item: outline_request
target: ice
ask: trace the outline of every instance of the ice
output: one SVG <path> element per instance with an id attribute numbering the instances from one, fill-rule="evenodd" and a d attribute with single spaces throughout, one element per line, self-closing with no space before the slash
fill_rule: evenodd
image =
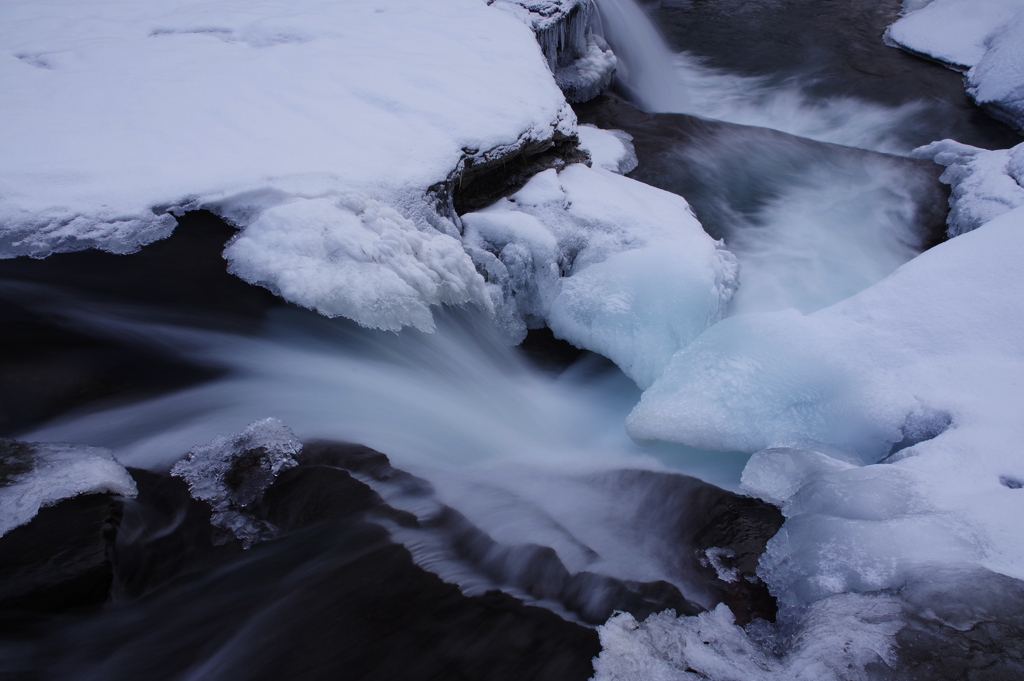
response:
<path id="1" fill-rule="evenodd" d="M 593 165 L 599 168 L 620 174 L 626 174 L 635 169 L 638 163 L 631 136 L 620 130 L 603 130 L 592 125 L 580 125 L 577 130 L 580 142 L 580 147 L 589 153 Z"/>
<path id="2" fill-rule="evenodd" d="M 575 131 L 575 120 L 547 65 L 530 26 L 508 12 L 475 0 L 440 2 L 354 0 L 338 3 L 272 1 L 253 6 L 227 2 L 197 3 L 186 0 L 39 3 L 16 0 L 0 8 L 0 77 L 6 86 L 0 114 L 0 255 L 7 257 L 94 248 L 125 254 L 171 233 L 174 213 L 205 206 L 225 216 L 243 231 L 255 225 L 258 233 L 244 238 L 255 261 L 240 263 L 241 242 L 234 252 L 234 267 L 313 308 L 354 310 L 362 321 L 429 327 L 429 307 L 439 302 L 480 300 L 481 282 L 465 257 L 453 260 L 452 244 L 430 232 L 458 236 L 451 215 L 442 214 L 431 188 L 456 180 L 468 159 L 498 158 Z M 342 201 L 354 196 L 379 216 L 388 209 L 415 223 L 417 237 L 404 221 L 394 219 L 403 255 L 373 262 L 378 244 L 354 260 L 324 251 L 326 241 L 299 256 L 311 244 L 309 230 L 287 219 L 304 220 L 303 201 Z M 371 300 L 324 287 L 350 281 L 353 269 L 391 285 Z M 367 221 L 353 220 L 347 208 L 338 210 L 338 224 L 354 229 L 353 243 L 366 239 Z M 270 237 L 296 236 L 281 258 L 269 258 L 261 247 Z M 297 274 L 273 268 L 300 265 L 317 273 L 307 286 L 294 283 Z M 262 211 L 278 207 L 262 221 Z"/>
<path id="3" fill-rule="evenodd" d="M 591 33 L 586 40 L 586 47 L 575 60 L 566 65 L 556 67 L 554 73 L 556 82 L 565 94 L 568 101 L 573 103 L 584 102 L 596 97 L 609 87 L 612 81 L 618 62 L 616 57 L 602 37 Z"/>
<path id="4" fill-rule="evenodd" d="M 968 93 L 990 113 L 1020 130 L 1024 130 L 1024 0 L 934 0 L 923 6 L 908 7 L 905 15 L 888 29 L 886 36 L 888 40 L 913 52 L 931 57 L 967 72 Z"/>
<path id="5" fill-rule="evenodd" d="M 0 440 L 0 536 L 17 527 L 28 523 L 42 507 L 51 506 L 62 500 L 82 494 L 108 493 L 131 497 L 137 494 L 135 482 L 124 467 L 114 459 L 110 450 L 86 445 L 48 442 L 20 442 L 12 440 Z"/>
<path id="6" fill-rule="evenodd" d="M 576 164 L 560 172 L 548 170 L 532 178 L 520 192 L 481 211 L 463 216 L 466 243 L 497 272 L 505 272 L 502 304 L 521 320 L 519 329 L 546 324 L 559 338 L 609 357 L 641 386 L 650 385 L 672 355 L 721 318 L 736 287 L 738 268 L 731 254 L 705 234 L 684 199 L 609 172 Z"/>
<path id="7" fill-rule="evenodd" d="M 1024 553 L 1016 520 L 1024 509 L 1024 494 L 999 482 L 1005 475 L 1019 480 L 1024 468 L 1018 445 L 1024 434 L 1018 406 L 1024 402 L 1024 353 L 1019 342 L 1024 323 L 1019 301 L 1024 287 L 1016 272 L 1024 251 L 1024 208 L 1017 208 L 922 254 L 882 282 L 837 305 L 807 316 L 792 312 L 732 318 L 716 326 L 674 357 L 664 375 L 647 391 L 627 422 L 634 436 L 667 439 L 710 448 L 760 451 L 746 466 L 743 483 L 746 491 L 782 505 L 787 521 L 761 561 L 762 575 L 782 602 L 801 607 L 833 594 L 898 589 L 927 565 L 989 570 L 1018 579 L 1024 578 Z"/>
<path id="8" fill-rule="evenodd" d="M 928 158 L 948 168 L 939 179 L 951 185 L 950 210 L 947 218 L 948 236 L 953 237 L 975 229 L 998 216 L 1024 205 L 1024 188 L 1021 184 L 1024 179 L 1024 143 L 1011 149 L 988 151 L 949 140 L 942 140 L 916 149 L 912 154 L 919 158 Z"/>
<path id="9" fill-rule="evenodd" d="M 873 677 L 865 666 L 895 661 L 893 636 L 902 626 L 898 619 L 900 608 L 895 598 L 846 595 L 819 602 L 804 615 L 798 625 L 800 634 L 791 641 L 764 625 L 767 637 L 752 636 L 753 628 L 745 630 L 734 623 L 732 614 L 724 604 L 694 617 L 676 618 L 672 611 L 658 613 L 639 623 L 625 612 L 614 616 L 599 629 L 603 652 L 595 661 L 595 681 L 684 681 L 704 679 L 719 681 L 867 681 Z M 784 643 L 791 644 L 784 655 L 777 655 L 773 648 Z"/>
<path id="10" fill-rule="evenodd" d="M 329 316 L 345 316 L 367 327 L 396 331 L 407 324 L 426 332 L 435 329 L 430 305 L 476 303 L 488 309 L 490 302 L 483 280 L 457 239 L 425 226 L 419 226 L 396 211 L 361 194 L 349 193 L 339 197 L 310 199 L 298 198 L 263 211 L 224 251 L 231 272 L 251 283 L 262 285 L 287 299 Z"/>
<path id="11" fill-rule="evenodd" d="M 260 500 L 265 490 L 281 472 L 297 465 L 294 457 L 301 449 L 301 444 L 289 428 L 278 419 L 268 418 L 250 424 L 243 432 L 234 436 L 219 436 L 208 444 L 192 448 L 186 459 L 181 460 L 172 467 L 171 474 L 186 480 L 193 498 L 207 502 L 212 509 L 211 523 L 241 539 L 247 548 L 261 540 L 272 536 L 274 528 L 246 512 L 246 507 Z"/>

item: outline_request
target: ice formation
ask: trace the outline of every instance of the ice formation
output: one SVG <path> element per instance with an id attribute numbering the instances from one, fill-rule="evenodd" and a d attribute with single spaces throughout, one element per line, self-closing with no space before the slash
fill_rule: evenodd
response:
<path id="1" fill-rule="evenodd" d="M 580 147 L 590 155 L 593 166 L 620 174 L 626 174 L 637 168 L 638 160 L 632 142 L 632 136 L 620 130 L 603 130 L 592 125 L 580 125 L 577 131 L 580 142 Z"/>
<path id="2" fill-rule="evenodd" d="M 424 225 L 419 225 L 390 208 L 361 194 L 349 193 L 338 197 L 300 198 L 266 209 L 223 251 L 231 272 L 251 283 L 265 286 L 280 296 L 328 316 L 344 316 L 368 327 L 397 331 L 407 324 L 426 332 L 435 329 L 430 305 L 478 303 L 490 308 L 483 278 L 478 274 L 458 239 Z"/>
<path id="3" fill-rule="evenodd" d="M 917 158 L 927 158 L 947 167 L 940 179 L 951 186 L 950 211 L 947 217 L 948 236 L 953 237 L 975 229 L 1004 213 L 1024 205 L 1024 144 L 1005 150 L 988 151 L 950 140 L 942 140 L 916 149 L 912 154 Z"/>
<path id="4" fill-rule="evenodd" d="M 193 448 L 186 458 L 172 466 L 171 474 L 186 480 L 193 498 L 209 503 L 213 511 L 210 522 L 215 526 L 230 532 L 248 547 L 263 539 L 273 536 L 274 528 L 248 513 L 245 509 L 260 500 L 265 490 L 281 472 L 297 465 L 294 457 L 301 449 L 301 444 L 287 426 L 274 417 L 251 423 L 242 433 L 232 437 L 220 436 L 208 444 Z"/>
<path id="5" fill-rule="evenodd" d="M 888 40 L 915 53 L 931 57 L 958 69 L 967 71 L 967 91 L 987 112 L 1024 131 L 1024 2 L 1020 0 L 933 0 L 925 5 L 915 3 L 909 6 L 906 14 L 889 28 L 886 35 Z"/>
<path id="6" fill-rule="evenodd" d="M 114 459 L 110 450 L 82 445 L 62 443 L 31 443 L 0 439 L 0 536 L 17 527 L 28 523 L 41 508 L 81 494 L 109 493 L 130 497 L 136 496 L 136 485 L 126 469 Z"/>
<path id="7" fill-rule="evenodd" d="M 536 176 L 516 194 L 481 211 L 463 216 L 466 245 L 494 283 L 495 302 L 512 336 L 521 338 L 526 328 L 547 325 L 556 336 L 609 357 L 642 387 L 649 386 L 677 350 L 687 345 L 705 329 L 721 319 L 736 287 L 738 267 L 731 254 L 705 234 L 684 199 L 607 171 L 576 164 L 558 173 L 551 169 Z"/>
<path id="8" fill-rule="evenodd" d="M 480 276 L 450 238 L 459 232 L 430 189 L 455 182 L 467 161 L 500 158 L 574 132 L 575 120 L 552 76 L 530 27 L 508 12 L 475 0 L 440 2 L 354 0 L 335 4 L 273 1 L 252 9 L 229 4 L 204 5 L 181 1 L 44 4 L 18 0 L 0 8 L 0 47 L 9 57 L 0 64 L 5 93 L 0 110 L 0 257 L 97 248 L 124 254 L 169 234 L 180 211 L 205 207 L 227 217 L 244 232 L 230 253 L 234 270 L 301 303 L 332 314 L 349 314 L 364 323 L 429 328 L 431 304 L 485 302 Z M 374 296 L 367 284 L 353 291 L 337 290 L 358 272 L 383 286 Z M 316 212 L 321 236 L 300 221 Z M 268 256 L 268 243 L 283 247 L 280 256 Z"/>
<path id="9" fill-rule="evenodd" d="M 1024 473 L 1019 447 L 1024 432 L 1018 409 L 1024 401 L 1024 354 L 1019 339 L 1024 329 L 1024 313 L 1013 302 L 1024 296 L 1024 285 L 1014 272 L 1024 255 L 1024 207 L 1007 209 L 983 225 L 925 252 L 873 287 L 830 308 L 804 316 L 793 311 L 731 318 L 717 325 L 676 355 L 630 416 L 626 426 L 636 437 L 668 439 L 706 448 L 757 451 L 744 469 L 742 487 L 750 494 L 780 505 L 787 520 L 761 559 L 759 573 L 780 601 L 780 631 L 790 628 L 790 657 L 799 654 L 799 642 L 815 635 L 803 619 L 819 610 L 831 628 L 830 604 L 845 596 L 871 598 L 915 591 L 942 572 L 955 592 L 982 574 L 1024 579 L 1024 558 L 1017 519 L 1024 510 L 1024 498 L 1016 484 Z M 674 678 L 688 678 L 676 667 L 703 669 L 700 654 L 679 641 L 700 624 L 686 619 L 670 625 L 660 621 L 650 627 L 668 626 L 678 637 L 651 644 L 659 656 L 675 655 Z M 717 646 L 739 635 L 756 639 L 756 630 L 740 631 L 715 620 Z M 897 630 L 903 627 L 911 615 L 936 605 L 933 600 L 911 605 L 901 599 Z M 644 629 L 628 635 L 634 647 L 651 640 Z M 936 148 L 957 155 L 965 150 L 941 142 Z M 720 671 L 713 678 L 743 678 L 740 672 Z M 1003 617 L 979 605 L 980 619 Z M 803 678 L 787 667 L 780 678 Z M 854 671 L 834 678 L 862 678 Z M 884 652 L 868 646 L 884 662 Z"/>

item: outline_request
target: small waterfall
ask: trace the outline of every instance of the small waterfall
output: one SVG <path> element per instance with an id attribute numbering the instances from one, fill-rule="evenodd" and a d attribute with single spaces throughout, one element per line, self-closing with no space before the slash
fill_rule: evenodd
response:
<path id="1" fill-rule="evenodd" d="M 633 0 L 597 0 L 599 30 L 610 45 L 618 59 L 617 78 L 619 85 L 628 92 L 628 97 L 647 111 L 661 113 L 687 111 L 689 104 L 683 90 L 674 56 L 656 27 L 641 7 Z"/>

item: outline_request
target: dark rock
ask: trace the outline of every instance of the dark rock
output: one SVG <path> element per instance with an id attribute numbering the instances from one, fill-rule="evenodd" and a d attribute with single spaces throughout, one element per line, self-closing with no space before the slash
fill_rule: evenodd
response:
<path id="1" fill-rule="evenodd" d="M 775 535 L 785 519 L 776 507 L 756 499 L 739 495 L 686 475 L 636 470 L 611 472 L 595 476 L 597 480 L 624 498 L 638 500 L 631 508 L 624 508 L 621 513 L 628 514 L 639 530 L 659 539 L 663 546 L 663 560 L 675 569 L 683 582 L 701 590 L 702 594 L 690 596 L 709 605 L 724 603 L 731 609 L 741 625 L 755 618 L 774 621 L 777 610 L 776 600 L 756 575 L 758 561 L 769 539 Z"/>
<path id="2" fill-rule="evenodd" d="M 127 600 L 91 617 L 52 622 L 32 644 L 19 647 L 24 656 L 11 664 L 36 671 L 41 679 L 94 674 L 106 679 L 175 679 L 201 666 L 210 677 L 244 680 L 349 678 L 353 679 L 587 679 L 592 673 L 591 659 L 600 651 L 596 633 L 498 592 L 471 598 L 415 565 L 407 549 L 390 541 L 387 530 L 365 518 L 386 508 L 381 497 L 347 472 L 321 464 L 306 463 L 282 473 L 254 508 L 291 533 L 243 552 L 238 545 L 217 547 L 211 542 L 208 507 L 190 499 L 182 481 L 168 476 L 136 471 L 140 497 L 126 508 L 126 528 L 133 528 L 118 544 L 117 558 L 123 594 L 146 593 L 146 598 Z M 357 447 L 336 447 L 333 455 L 384 477 L 389 476 L 376 452 Z"/>
<path id="3" fill-rule="evenodd" d="M 114 591 L 116 600 L 134 599 L 158 589 L 183 576 L 198 573 L 229 561 L 242 553 L 241 541 L 215 543 L 216 528 L 211 524 L 211 509 L 208 504 L 192 499 L 186 482 L 179 478 L 135 468 L 128 468 L 139 490 L 136 499 L 126 501 L 124 516 L 114 549 L 116 576 Z"/>
<path id="4" fill-rule="evenodd" d="M 519 190 L 536 174 L 551 168 L 559 170 L 573 163 L 589 163 L 589 155 L 578 147 L 578 140 L 574 137 L 557 136 L 551 140 L 528 140 L 512 153 L 489 157 L 485 155 L 467 155 L 465 163 L 445 182 L 430 188 L 431 193 L 437 198 L 439 212 L 446 215 L 449 211 L 459 215 L 481 209 Z"/>
<path id="5" fill-rule="evenodd" d="M 103 603 L 108 600 L 113 576 L 111 551 L 122 512 L 120 502 L 111 494 L 89 494 L 69 498 L 49 507 L 42 508 L 29 523 L 11 530 L 0 538 L 0 610 L 59 612 Z"/>
<path id="6" fill-rule="evenodd" d="M 899 674 L 895 678 L 917 681 L 1014 681 L 1024 678 L 1024 582 L 982 569 L 967 572 L 947 569 L 933 569 L 916 575 L 902 593 L 907 624 L 896 636 Z"/>

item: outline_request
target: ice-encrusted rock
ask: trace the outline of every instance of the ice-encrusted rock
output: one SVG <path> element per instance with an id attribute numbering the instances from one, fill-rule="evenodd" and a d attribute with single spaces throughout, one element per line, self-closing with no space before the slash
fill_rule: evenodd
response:
<path id="1" fill-rule="evenodd" d="M 943 140 L 915 149 L 912 155 L 917 158 L 928 158 L 948 168 L 939 179 L 951 186 L 950 209 L 947 219 L 949 238 L 974 230 L 993 219 L 1024 204 L 1024 143 L 1008 150 L 986 150 L 959 143 L 953 140 Z"/>
<path id="2" fill-rule="evenodd" d="M 136 486 L 126 469 L 114 459 L 112 453 L 106 449 L 77 444 L 61 443 L 31 443 L 0 439 L 0 536 L 32 520 L 42 507 L 51 506 L 62 500 L 84 494 L 107 493 L 131 497 L 136 495 Z"/>
<path id="3" fill-rule="evenodd" d="M 580 125 L 577 132 L 580 140 L 580 147 L 589 153 L 593 166 L 624 175 L 635 169 L 639 163 L 632 142 L 632 136 L 622 130 L 604 130 L 592 125 Z"/>
<path id="4" fill-rule="evenodd" d="M 241 539 L 246 547 L 272 536 L 275 528 L 248 512 L 246 508 L 261 500 L 264 492 L 273 482 L 279 473 L 297 465 L 294 457 L 301 449 L 301 444 L 289 428 L 278 419 L 268 418 L 252 423 L 239 435 L 218 437 L 209 444 L 193 448 L 187 457 L 173 466 L 170 473 L 187 481 L 192 498 L 208 502 L 212 509 L 211 523 Z"/>
<path id="5" fill-rule="evenodd" d="M 738 265 L 722 244 L 708 237 L 683 198 L 603 170 L 595 170 L 576 164 L 559 173 L 551 169 L 534 177 L 520 192 L 481 211 L 463 216 L 466 246 L 488 274 L 498 311 L 513 337 L 521 339 L 527 327 L 547 326 L 560 338 L 609 357 L 641 386 L 651 385 L 672 355 L 721 318 L 737 284 Z"/>
<path id="6" fill-rule="evenodd" d="M 0 76 L 7 86 L 0 110 L 0 258 L 94 248 L 127 254 L 172 232 L 175 214 L 207 207 L 244 232 L 230 254 L 235 271 L 303 305 L 375 326 L 431 328 L 431 305 L 475 303 L 488 307 L 479 274 L 454 241 L 460 235 L 450 197 L 466 169 L 531 154 L 574 136 L 575 118 L 540 51 L 532 28 L 505 11 L 474 0 L 435 3 L 359 0 L 325 6 L 311 0 L 274 0 L 251 8 L 218 1 L 201 6 L 182 0 L 158 0 L 148 4 L 86 2 L 55 6 L 17 0 L 0 7 L 0 49 L 10 57 L 0 62 Z M 315 235 L 304 221 L 315 206 L 334 203 L 338 210 L 322 210 Z M 354 272 L 381 285 L 374 295 L 366 285 L 348 291 Z"/>
<path id="7" fill-rule="evenodd" d="M 367 327 L 397 331 L 407 324 L 426 332 L 434 329 L 431 305 L 475 303 L 490 306 L 483 281 L 457 239 L 426 226 L 419 226 L 396 211 L 361 194 L 347 194 L 337 198 L 297 199 L 265 210 L 224 249 L 230 272 L 251 283 L 262 285 L 286 299 L 330 316 L 345 316 Z"/>
<path id="8" fill-rule="evenodd" d="M 975 101 L 993 116 L 1024 132 L 1024 0 L 934 0 L 928 3 L 911 5 L 905 15 L 886 31 L 887 40 L 912 52 L 930 57 L 967 72 L 967 91 Z"/>
<path id="9" fill-rule="evenodd" d="M 534 29 L 539 44 L 557 83 L 569 102 L 584 102 L 596 97 L 610 85 L 617 65 L 617 59 L 602 36 L 592 30 L 591 23 L 595 10 L 593 0 L 501 0 L 498 5 L 513 12 Z"/>

